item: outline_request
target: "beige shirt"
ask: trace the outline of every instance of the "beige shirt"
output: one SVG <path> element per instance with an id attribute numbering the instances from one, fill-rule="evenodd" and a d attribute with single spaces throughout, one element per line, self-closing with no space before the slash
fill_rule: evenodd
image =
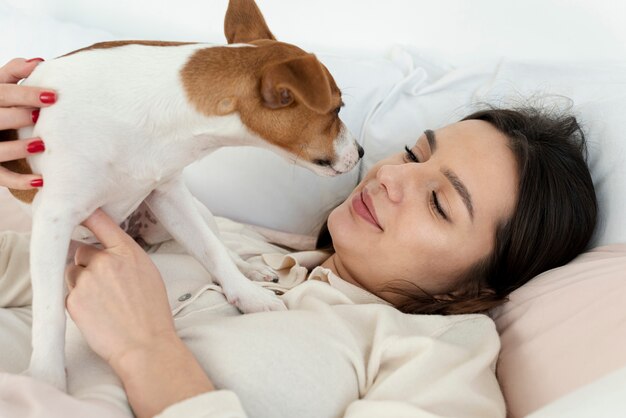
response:
<path id="1" fill-rule="evenodd" d="M 198 396 L 170 407 L 161 414 L 160 418 L 189 417 L 297 417 L 301 418 L 342 417 L 504 417 L 506 408 L 493 370 L 499 349 L 499 338 L 492 320 L 483 315 L 432 316 L 403 314 L 378 297 L 341 279 L 326 268 L 318 267 L 328 255 L 317 250 L 292 253 L 267 243 L 253 232 L 233 222 L 220 219 L 219 225 L 224 241 L 250 262 L 267 264 L 279 273 L 279 283 L 258 283 L 281 295 L 289 311 L 242 315 L 226 302 L 220 288 L 213 284 L 200 284 L 208 275 L 190 256 L 187 265 L 195 265 L 194 272 L 172 282 L 165 278 L 177 330 L 219 390 Z M 184 267 L 160 260 L 157 254 L 153 259 L 162 272 L 170 268 L 182 271 Z M 198 289 L 192 289 L 191 282 L 198 282 Z M 176 250 L 161 248 L 158 252 Z M 164 277 L 178 277 L 168 273 Z"/>
<path id="2" fill-rule="evenodd" d="M 290 310 L 242 315 L 226 301 L 220 287 L 211 282 L 209 274 L 175 242 L 165 242 L 151 256 L 163 276 L 178 333 L 197 358 L 218 390 L 197 396 L 171 406 L 160 414 L 159 418 L 240 417 L 302 418 L 343 417 L 471 417 L 484 418 L 505 416 L 504 402 L 493 370 L 499 349 L 499 339 L 493 322 L 485 315 L 431 316 L 402 314 L 380 298 L 343 280 L 327 269 L 318 266 L 328 255 L 318 251 L 291 252 L 266 242 L 259 234 L 235 222 L 218 219 L 223 241 L 250 262 L 266 264 L 276 269 L 279 275 L 279 283 L 258 283 L 280 295 Z M 120 414 L 130 414 L 121 385 L 107 366 L 92 353 L 85 351 L 85 346 L 69 325 L 67 359 L 69 391 L 83 408 L 88 401 L 99 407 L 112 404 Z M 8 287 L 6 277 L 29 277 L 15 269 L 19 258 L 25 256 L 14 247 L 13 263 L 0 257 L 5 269 L 3 289 L 13 289 L 15 304 L 6 299 L 4 306 L 22 305 L 29 295 L 29 287 L 15 281 Z M 37 397 L 23 399 L 23 410 L 30 410 Z M 5 385 L 14 384 L 19 379 L 8 379 Z"/>

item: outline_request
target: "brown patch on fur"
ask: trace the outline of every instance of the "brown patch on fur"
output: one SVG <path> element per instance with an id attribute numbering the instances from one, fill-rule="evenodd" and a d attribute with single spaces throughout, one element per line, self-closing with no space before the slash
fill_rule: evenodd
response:
<path id="1" fill-rule="evenodd" d="M 238 43 L 249 43 L 256 40 L 263 39 L 276 40 L 266 23 L 258 7 L 254 1 L 246 0 L 230 0 L 225 18 L 224 29 L 225 35 L 229 44 Z"/>
<path id="2" fill-rule="evenodd" d="M 25 158 L 21 159 L 15 160 L 0 163 L 4 167 L 9 170 L 21 174 L 33 174 L 32 170 Z M 25 203 L 31 203 L 39 189 L 22 190 L 9 188 L 9 190 L 13 196 Z M 18 140 L 17 130 L 4 130 L 0 132 L 0 142 L 7 141 Z"/>
<path id="3" fill-rule="evenodd" d="M 263 74 L 261 82 L 261 91 L 266 105 L 273 109 L 289 106 L 296 98 L 318 113 L 328 113 L 332 107 L 331 87 L 321 64 L 314 55 L 310 54 L 289 60 L 269 65 Z"/>
<path id="4" fill-rule="evenodd" d="M 66 54 L 60 57 L 65 57 L 81 52 L 90 50 L 105 49 L 115 48 L 128 45 L 160 46 L 165 47 L 185 45 L 194 44 L 194 42 L 176 42 L 156 41 L 134 40 L 125 40 L 123 41 L 110 41 L 97 43 L 90 46 L 73 51 Z"/>
<path id="5" fill-rule="evenodd" d="M 255 47 L 214 47 L 202 49 L 193 54 L 181 72 L 183 83 L 189 99 L 199 112 L 208 115 L 225 114 L 219 102 L 228 97 L 233 110 L 239 112 L 242 121 L 249 129 L 269 142 L 308 161 L 318 160 L 331 160 L 334 156 L 334 139 L 338 136 L 341 123 L 335 111 L 341 104 L 340 91 L 327 69 L 312 55 L 295 46 L 275 41 L 266 40 L 253 43 Z M 294 97 L 287 104 L 278 106 L 267 97 L 268 89 L 273 89 L 280 101 L 281 89 L 285 89 Z"/>

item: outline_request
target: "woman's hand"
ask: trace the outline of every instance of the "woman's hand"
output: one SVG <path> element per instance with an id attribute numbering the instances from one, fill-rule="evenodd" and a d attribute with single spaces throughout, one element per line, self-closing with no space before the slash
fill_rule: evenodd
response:
<path id="1" fill-rule="evenodd" d="M 43 60 L 39 58 L 28 60 L 17 58 L 12 60 L 0 68 L 0 131 L 10 129 L 16 129 L 34 124 L 37 120 L 39 113 L 39 108 L 52 105 L 56 100 L 56 93 L 49 89 L 17 85 L 17 82 L 31 74 L 38 64 Z M 29 139 L 0 142 L 0 162 L 10 161 L 23 158 L 34 153 L 42 152 L 45 148 L 43 141 L 39 138 L 29 138 Z M 43 181 L 40 175 L 34 174 L 23 175 L 12 172 L 0 166 L 0 186 L 24 190 L 43 186 Z"/>
<path id="2" fill-rule="evenodd" d="M 82 224 L 92 231 L 104 247 L 103 251 L 87 245 L 79 247 L 75 255 L 75 263 L 65 270 L 69 291 L 66 301 L 67 310 L 93 350 L 110 364 L 123 382 L 132 407 L 138 416 L 153 416 L 169 405 L 198 394 L 213 390 L 213 385 L 191 353 L 176 334 L 165 288 L 159 272 L 143 249 L 112 220 L 99 208 Z"/>
<path id="3" fill-rule="evenodd" d="M 82 224 L 93 232 L 105 249 L 101 250 L 89 245 L 79 246 L 74 257 L 74 265 L 67 266 L 66 275 L 69 291 L 66 302 L 68 311 L 94 351 L 108 362 L 113 364 L 127 353 L 133 350 L 142 349 L 153 346 L 155 340 L 176 338 L 172 317 L 164 285 L 158 270 L 144 250 L 111 219 L 99 209 Z"/>

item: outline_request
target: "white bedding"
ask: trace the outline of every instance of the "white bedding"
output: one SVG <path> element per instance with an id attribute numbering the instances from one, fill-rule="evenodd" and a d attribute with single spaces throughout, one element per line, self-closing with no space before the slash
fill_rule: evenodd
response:
<path id="1" fill-rule="evenodd" d="M 475 100 L 509 100 L 533 93 L 571 96 L 577 101 L 574 110 L 583 118 L 590 142 L 592 172 L 601 204 L 601 223 L 593 244 L 626 242 L 626 219 L 622 210 L 626 205 L 626 143 L 621 132 L 626 108 L 626 27 L 622 23 L 626 5 L 612 0 L 587 1 L 535 0 L 518 5 L 492 0 L 438 2 L 405 0 L 372 3 L 359 0 L 309 2 L 304 0 L 258 0 L 277 37 L 297 43 L 320 54 L 340 82 L 348 105 L 341 114 L 366 148 L 366 165 L 404 145 L 415 134 L 462 116 Z M 168 13 L 168 2 L 143 0 L 132 2 L 113 0 L 108 2 L 67 0 L 0 0 L 0 64 L 15 56 L 50 58 L 97 41 L 124 38 L 183 39 L 221 41 L 221 21 L 226 1 L 185 0 L 176 3 L 176 11 Z M 230 216 L 246 222 L 297 234 L 296 239 L 308 243 L 328 210 L 350 190 L 358 179 L 355 174 L 332 180 L 316 178 L 303 170 L 286 165 L 269 153 L 241 149 L 237 154 L 220 153 L 217 159 L 204 161 L 186 172 L 189 186 L 216 213 Z M 0 375 L 0 396 L 41 402 L 51 390 L 25 378 Z M 29 223 L 2 190 L 0 194 L 0 229 L 28 230 Z M 222 181 L 210 170 L 223 174 L 223 167 L 244 160 L 250 175 L 233 176 L 233 189 L 221 190 Z M 604 404 L 608 415 L 623 410 L 623 405 L 609 397 Z M 270 191 L 249 180 L 260 177 L 272 179 L 277 186 Z M 55 401 L 79 411 L 81 406 L 61 397 Z M 11 411 L 11 416 L 29 416 L 25 409 Z M 306 11 L 304 23 L 291 17 Z M 578 403 L 594 403 L 593 394 Z M 251 201 L 257 210 L 249 211 Z M 405 47 L 390 48 L 395 43 Z M 325 30 L 320 34 L 320 21 Z"/>
<path id="2" fill-rule="evenodd" d="M 220 391 L 190 399 L 170 407 L 167 417 L 195 417 L 311 417 L 379 418 L 382 412 L 394 411 L 391 416 L 424 417 L 463 416 L 473 418 L 504 418 L 504 401 L 496 379 L 494 367 L 499 348 L 498 336 L 493 322 L 485 315 L 404 315 L 374 295 L 335 276 L 327 269 L 316 267 L 328 254 L 311 251 L 287 255 L 285 250 L 271 245 L 254 232 L 234 222 L 218 219 L 222 239 L 247 261 L 275 267 L 279 278 L 278 283 L 259 283 L 266 287 L 284 292 L 282 298 L 290 311 L 243 315 L 227 302 L 219 287 L 210 282 L 210 276 L 196 260 L 181 252 L 181 246 L 169 240 L 150 255 L 164 278 L 177 331 Z M 89 349 L 71 322 L 68 327 L 66 349 L 69 393 L 83 401 L 70 400 L 67 395 L 25 377 L 0 374 L 0 416 L 67 417 L 120 415 L 105 406 L 112 405 L 127 416 L 131 414 L 120 384 L 106 364 Z M 0 303 L 7 305 L 7 290 L 28 286 L 28 241 L 21 236 L 0 234 Z M 17 353 L 28 353 L 28 320 L 17 330 L 9 320 L 11 312 L 0 309 L 0 340 L 22 340 L 23 346 Z M 0 349 L 0 370 L 19 371 L 29 362 L 27 356 L 13 357 L 12 362 Z M 212 415 L 207 412 L 207 405 L 224 405 Z M 20 240 L 8 247 L 7 238 Z"/>

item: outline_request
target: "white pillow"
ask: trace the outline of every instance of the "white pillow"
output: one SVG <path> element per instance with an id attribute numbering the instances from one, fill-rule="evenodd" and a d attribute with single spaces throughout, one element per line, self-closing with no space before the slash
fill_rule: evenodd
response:
<path id="1" fill-rule="evenodd" d="M 48 16 L 40 14 L 28 14 L 0 2 L 0 39 L 2 39 L 2 48 L 0 48 L 0 65 L 3 65 L 12 58 L 19 57 L 31 58 L 38 57 L 49 59 L 59 56 L 71 51 L 97 42 L 114 39 L 114 35 L 109 32 L 102 30 L 70 23 L 61 22 Z"/>
<path id="2" fill-rule="evenodd" d="M 583 126 L 588 141 L 589 163 L 600 207 L 599 223 L 590 246 L 595 246 L 626 242 L 626 137 L 623 133 L 624 116 L 626 112 L 626 61 L 598 64 L 580 63 L 576 64 L 524 63 L 503 60 L 481 66 L 454 70 L 431 82 L 420 67 L 397 85 L 389 96 L 385 98 L 363 127 L 363 145 L 366 150 L 362 171 L 366 172 L 377 160 L 410 144 L 427 128 L 437 128 L 457 120 L 477 109 L 481 103 L 508 106 L 540 104 L 571 109 Z"/>
<path id="3" fill-rule="evenodd" d="M 274 34 L 280 39 L 314 50 L 364 52 L 368 54 L 387 52 L 390 46 L 400 43 L 437 55 L 458 66 L 466 66 L 469 62 L 482 63 L 486 57 L 503 56 L 526 61 L 530 59 L 582 59 L 595 60 L 626 55 L 626 29 L 620 17 L 626 15 L 626 3 L 613 0 L 526 0 L 522 2 L 495 0 L 395 0 L 375 1 L 353 0 L 256 0 Z M 48 14 L 60 20 L 105 29 L 127 39 L 153 39 L 222 41 L 222 21 L 229 0 L 25 0 L 3 0 L 19 9 Z"/>

